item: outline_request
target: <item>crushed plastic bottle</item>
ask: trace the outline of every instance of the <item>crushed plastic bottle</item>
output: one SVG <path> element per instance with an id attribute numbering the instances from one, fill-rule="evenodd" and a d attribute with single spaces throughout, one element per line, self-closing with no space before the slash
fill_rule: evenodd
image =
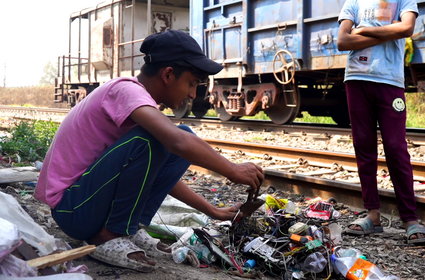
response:
<path id="1" fill-rule="evenodd" d="M 342 275 L 349 280 L 399 280 L 398 276 L 388 275 L 384 275 L 378 267 L 372 263 L 366 260 L 366 259 L 359 250 L 352 248 L 342 249 L 344 248 L 336 248 L 333 255 L 331 257 L 331 262 L 334 269 L 338 273 Z"/>
<path id="2" fill-rule="evenodd" d="M 205 263 L 210 264 L 216 261 L 217 259 L 215 255 L 211 253 L 209 249 L 204 245 L 200 243 L 199 243 L 195 245 L 188 245 L 189 248 L 195 252 L 199 260 Z"/>
<path id="3" fill-rule="evenodd" d="M 305 260 L 303 264 L 303 269 L 306 271 L 315 273 L 319 273 L 323 271 L 327 264 L 328 263 L 325 257 L 319 252 L 315 252 L 311 254 L 305 259 Z"/>
<path id="4" fill-rule="evenodd" d="M 175 263 L 183 263 L 185 260 L 187 256 L 188 252 L 190 249 L 187 247 L 178 247 L 180 248 L 173 249 L 172 252 L 172 257 Z"/>
<path id="5" fill-rule="evenodd" d="M 194 252 L 199 260 L 205 263 L 210 264 L 216 261 L 217 257 L 213 254 L 211 252 L 206 245 L 202 244 L 201 240 L 198 237 L 192 229 L 186 233 L 180 238 L 180 244 L 184 244 L 185 246 L 180 248 L 186 248 L 187 249 L 181 249 L 179 248 L 175 250 L 176 252 L 176 256 L 174 260 L 174 254 L 173 257 L 174 261 L 177 263 L 176 259 L 179 260 L 186 258 L 188 252 L 186 251 L 190 250 Z"/>

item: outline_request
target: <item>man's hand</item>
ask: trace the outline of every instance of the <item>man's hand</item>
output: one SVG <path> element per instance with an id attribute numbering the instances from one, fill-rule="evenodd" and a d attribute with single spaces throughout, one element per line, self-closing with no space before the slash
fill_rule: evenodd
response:
<path id="1" fill-rule="evenodd" d="M 210 217 L 214 219 L 221 220 L 231 220 L 229 221 L 237 220 L 242 218 L 243 213 L 240 212 L 239 209 L 241 207 L 241 203 L 239 203 L 235 205 L 230 207 L 220 208 L 215 208 L 211 214 L 210 212 Z"/>
<path id="2" fill-rule="evenodd" d="M 361 35 L 361 31 L 362 31 L 361 29 L 363 28 L 359 27 L 357 28 L 353 28 L 351 31 L 351 35 Z"/>
<path id="3" fill-rule="evenodd" d="M 253 163 L 247 162 L 248 163 L 234 164 L 232 176 L 228 177 L 228 179 L 235 183 L 245 184 L 251 187 L 249 191 L 252 193 L 256 193 L 259 188 L 264 180 L 264 174 L 262 168 L 258 166 Z"/>

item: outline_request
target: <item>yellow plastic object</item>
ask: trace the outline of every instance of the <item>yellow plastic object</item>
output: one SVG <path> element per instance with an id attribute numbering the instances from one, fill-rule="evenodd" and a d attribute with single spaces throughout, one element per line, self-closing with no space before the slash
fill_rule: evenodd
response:
<path id="1" fill-rule="evenodd" d="M 406 38 L 405 43 L 405 57 L 404 62 L 405 66 L 410 66 L 411 63 L 413 59 L 414 51 L 413 41 L 412 38 L 408 37 L 410 38 Z"/>
<path id="2" fill-rule="evenodd" d="M 270 195 L 267 195 L 265 198 L 265 206 L 267 211 L 271 210 L 276 211 L 280 209 L 285 209 L 289 201 L 288 199 L 279 199 L 274 197 Z"/>

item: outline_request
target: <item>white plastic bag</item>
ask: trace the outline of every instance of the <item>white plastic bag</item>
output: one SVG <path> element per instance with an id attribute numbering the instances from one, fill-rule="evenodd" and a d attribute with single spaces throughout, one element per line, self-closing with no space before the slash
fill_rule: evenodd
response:
<path id="1" fill-rule="evenodd" d="M 26 261 L 20 259 L 10 254 L 9 253 L 0 263 L 0 275 L 4 275 L 10 277 L 30 277 L 37 276 L 37 270 L 34 268 L 29 266 Z"/>
<path id="2" fill-rule="evenodd" d="M 0 218 L 0 262 L 17 247 L 20 243 L 21 238 L 17 227 L 12 223 L 4 219 Z"/>
<path id="3" fill-rule="evenodd" d="M 179 238 L 189 231 L 193 232 L 191 228 L 195 228 L 204 226 L 208 223 L 209 217 L 206 215 L 182 202 L 168 195 L 163 202 L 149 225 L 148 230 L 159 234 L 171 236 Z"/>
<path id="4" fill-rule="evenodd" d="M 2 192 L 0 192 L 0 217 L 16 225 L 20 233 L 23 240 L 32 246 L 38 249 L 40 255 L 46 255 L 56 250 L 57 248 L 54 237 L 48 234 L 41 226 L 36 223 L 20 205 L 16 199 L 12 196 Z"/>

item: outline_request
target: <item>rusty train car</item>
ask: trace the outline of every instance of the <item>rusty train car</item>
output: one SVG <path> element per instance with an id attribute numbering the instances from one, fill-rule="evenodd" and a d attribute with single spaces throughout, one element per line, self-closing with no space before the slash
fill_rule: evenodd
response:
<path id="1" fill-rule="evenodd" d="M 198 118 L 203 117 L 210 108 L 216 109 L 219 119 L 226 121 L 245 116 L 252 116 L 263 110 L 275 124 L 289 123 L 306 112 L 314 116 L 330 116 L 338 124 L 345 126 L 349 124 L 343 81 L 347 52 L 338 51 L 336 42 L 338 30 L 337 18 L 345 0 L 111 0 L 72 14 L 69 23 L 69 53 L 58 58 L 58 73 L 55 85 L 55 102 L 66 102 L 72 107 L 98 86 L 111 78 L 137 75 L 144 61 L 139 49 L 144 38 L 150 34 L 172 28 L 186 31 L 192 35 L 203 48 L 207 56 L 224 66 L 221 72 L 209 78 L 207 83 L 199 86 L 196 100 L 188 100 L 179 108 L 173 110 L 176 117 L 181 118 L 191 113 Z M 412 43 L 408 49 L 411 60 L 406 69 L 406 91 L 411 92 L 423 91 L 425 78 L 424 59 L 425 1 L 418 1 L 419 12 Z"/>

